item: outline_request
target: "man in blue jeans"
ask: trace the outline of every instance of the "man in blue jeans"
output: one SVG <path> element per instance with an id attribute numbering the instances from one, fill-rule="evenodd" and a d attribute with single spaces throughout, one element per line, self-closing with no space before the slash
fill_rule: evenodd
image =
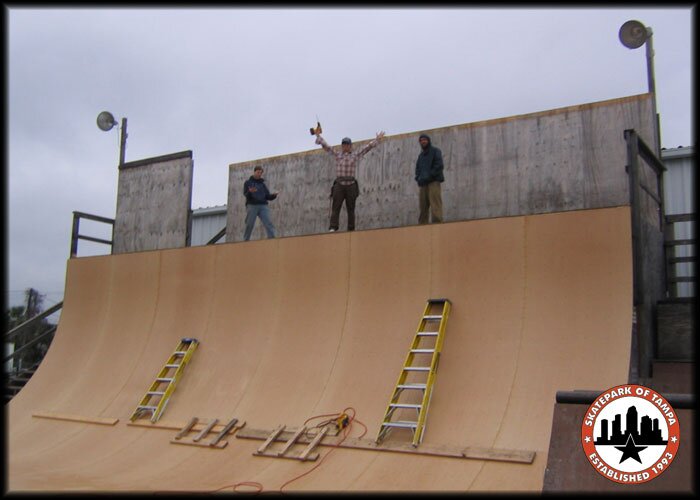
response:
<path id="1" fill-rule="evenodd" d="M 255 166 L 253 175 L 244 183 L 244 194 L 246 198 L 246 207 L 247 211 L 246 222 L 244 237 L 245 242 L 249 240 L 257 217 L 260 217 L 269 238 L 275 238 L 274 227 L 270 219 L 270 212 L 268 206 L 268 201 L 274 200 L 278 196 L 279 192 L 270 193 L 262 177 L 263 169 L 261 166 Z"/>

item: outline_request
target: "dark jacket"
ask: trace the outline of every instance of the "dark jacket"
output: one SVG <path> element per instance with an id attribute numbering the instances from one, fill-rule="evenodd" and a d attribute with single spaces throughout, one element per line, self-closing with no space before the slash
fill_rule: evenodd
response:
<path id="1" fill-rule="evenodd" d="M 424 134 L 420 137 L 426 137 L 428 140 L 428 146 L 422 150 L 417 159 L 415 173 L 415 179 L 419 186 L 424 186 L 435 181 L 440 182 L 444 182 L 443 168 L 444 168 L 441 150 L 431 145 L 430 138 Z"/>
<path id="2" fill-rule="evenodd" d="M 257 179 L 252 176 L 244 183 L 244 187 L 243 191 L 246 198 L 246 205 L 264 205 L 268 204 L 268 200 L 273 200 L 278 196 L 270 193 L 263 178 Z"/>

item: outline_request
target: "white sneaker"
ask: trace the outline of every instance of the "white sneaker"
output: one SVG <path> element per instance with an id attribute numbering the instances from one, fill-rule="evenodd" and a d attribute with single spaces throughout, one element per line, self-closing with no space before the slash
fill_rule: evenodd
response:
<path id="1" fill-rule="evenodd" d="M 336 232 L 336 229 L 329 229 L 329 232 Z"/>

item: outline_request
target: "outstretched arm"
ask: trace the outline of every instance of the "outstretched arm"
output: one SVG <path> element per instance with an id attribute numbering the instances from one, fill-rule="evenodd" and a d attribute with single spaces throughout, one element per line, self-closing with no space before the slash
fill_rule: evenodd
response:
<path id="1" fill-rule="evenodd" d="M 383 138 L 386 132 L 382 131 L 376 134 L 376 138 L 368 143 L 363 149 L 358 152 L 358 156 L 362 156 L 372 149 L 372 148 L 376 147 Z"/>
<path id="2" fill-rule="evenodd" d="M 320 134 L 316 134 L 316 138 L 315 142 L 316 144 L 320 144 L 325 151 L 331 154 L 335 155 L 335 154 L 332 149 L 323 138 Z"/>

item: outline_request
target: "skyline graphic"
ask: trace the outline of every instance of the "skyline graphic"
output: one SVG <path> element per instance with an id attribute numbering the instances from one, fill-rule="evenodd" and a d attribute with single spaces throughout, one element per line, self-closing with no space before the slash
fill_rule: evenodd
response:
<path id="1" fill-rule="evenodd" d="M 596 445 L 626 446 L 630 437 L 636 445 L 666 445 L 668 441 L 663 439 L 662 431 L 659 426 L 659 418 L 652 419 L 647 415 L 642 416 L 640 420 L 636 406 L 630 406 L 625 416 L 625 429 L 623 433 L 622 428 L 622 415 L 617 413 L 612 421 L 605 419 L 601 419 L 600 435 L 595 441 Z"/>

